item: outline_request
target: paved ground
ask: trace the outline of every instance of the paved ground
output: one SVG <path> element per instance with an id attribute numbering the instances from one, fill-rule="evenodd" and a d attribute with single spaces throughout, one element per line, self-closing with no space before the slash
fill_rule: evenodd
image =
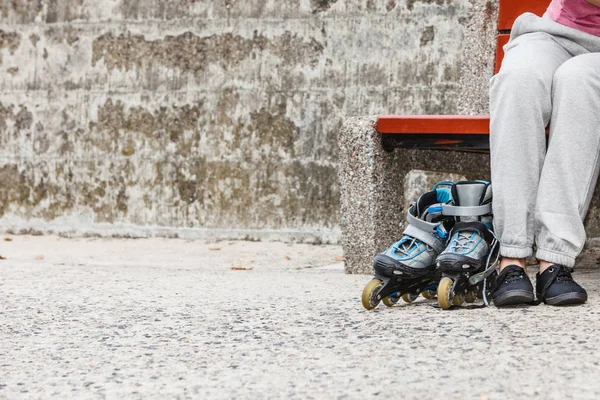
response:
<path id="1" fill-rule="evenodd" d="M 274 243 L 224 242 L 213 244 L 180 240 L 113 240 L 15 236 L 11 242 L 0 241 L 0 254 L 8 258 L 0 262 L 0 398 L 197 398 L 206 399 L 319 398 L 330 399 L 399 398 L 498 399 L 527 397 L 549 399 L 600 398 L 600 352 L 598 344 L 600 324 L 600 272 L 593 257 L 576 275 L 589 291 L 590 299 L 586 305 L 573 308 L 530 307 L 501 310 L 494 308 L 441 311 L 422 298 L 415 304 L 365 311 L 358 298 L 369 276 L 344 275 L 334 257 L 342 254 L 338 246 L 289 245 Z"/>

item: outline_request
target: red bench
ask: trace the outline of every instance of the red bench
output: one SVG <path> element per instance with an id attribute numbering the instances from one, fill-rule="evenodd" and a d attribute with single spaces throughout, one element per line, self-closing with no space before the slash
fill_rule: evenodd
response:
<path id="1" fill-rule="evenodd" d="M 382 136 L 382 145 L 385 151 L 391 151 L 395 148 L 443 149 L 454 148 L 482 150 L 489 149 L 489 116 L 439 115 L 410 115 L 406 116 L 390 115 L 383 115 L 378 117 L 376 129 Z M 504 55 L 502 47 L 508 42 L 511 28 L 515 19 L 524 12 L 532 12 L 541 16 L 548 7 L 550 0 L 501 0 L 499 6 L 498 33 L 496 55 L 496 73 L 499 69 Z"/>

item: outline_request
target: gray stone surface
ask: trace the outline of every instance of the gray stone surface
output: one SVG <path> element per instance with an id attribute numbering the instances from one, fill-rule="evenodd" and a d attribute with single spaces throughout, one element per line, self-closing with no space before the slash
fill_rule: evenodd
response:
<path id="1" fill-rule="evenodd" d="M 73 235 L 89 234 L 143 236 L 228 237 L 270 238 L 274 236 L 293 241 L 339 241 L 339 199 L 337 134 L 344 116 L 380 113 L 439 113 L 456 107 L 463 21 L 469 13 L 469 1 L 360 0 L 338 1 L 296 0 L 215 1 L 211 0 L 0 0 L 0 226 L 17 231 L 22 229 Z"/>
<path id="2" fill-rule="evenodd" d="M 504 399 L 511 398 L 569 399 L 594 399 L 600 397 L 598 333 L 600 329 L 600 273 L 595 262 L 582 265 L 575 275 L 589 291 L 589 302 L 582 307 L 554 308 L 542 305 L 524 308 L 438 310 L 423 299 L 389 309 L 382 306 L 370 313 L 361 307 L 359 296 L 370 276 L 344 274 L 341 269 L 321 269 L 341 254 L 341 247 L 239 242 L 206 243 L 198 241 L 155 239 L 130 240 L 70 239 L 18 236 L 11 242 L 0 242 L 0 253 L 8 259 L 0 261 L 0 399 L 94 398 L 297 399 L 316 398 L 339 399 L 390 398 Z M 248 271 L 230 270 L 232 265 L 255 268 Z"/>

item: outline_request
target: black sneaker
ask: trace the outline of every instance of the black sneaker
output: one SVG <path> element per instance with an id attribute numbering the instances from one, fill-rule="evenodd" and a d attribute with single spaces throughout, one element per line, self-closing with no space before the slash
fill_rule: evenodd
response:
<path id="1" fill-rule="evenodd" d="M 492 295 L 494 303 L 497 307 L 522 304 L 528 304 L 533 303 L 534 299 L 533 286 L 524 269 L 516 265 L 508 265 L 499 274 L 496 279 L 495 289 Z"/>
<path id="2" fill-rule="evenodd" d="M 564 266 L 555 264 L 548 268 L 541 274 L 536 274 L 536 292 L 538 300 L 550 305 L 561 305 L 580 304 L 587 301 L 587 291 L 574 281 L 568 268 Z"/>

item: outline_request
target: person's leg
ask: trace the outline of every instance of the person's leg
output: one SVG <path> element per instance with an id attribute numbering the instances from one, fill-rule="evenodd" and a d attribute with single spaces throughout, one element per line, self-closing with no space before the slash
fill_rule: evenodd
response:
<path id="1" fill-rule="evenodd" d="M 536 222 L 536 239 L 537 249 L 536 256 L 540 261 L 540 272 L 543 276 L 545 271 L 554 264 L 570 268 L 574 266 L 576 257 L 583 247 L 586 237 L 583 221 L 588 209 L 598 176 L 598 160 L 600 149 L 600 72 L 600 53 L 591 53 L 575 57 L 563 64 L 555 73 L 552 92 L 553 106 L 550 143 L 540 179 L 535 212 Z M 563 291 L 574 290 L 578 293 L 573 300 L 588 298 L 573 285 L 562 285 Z M 541 297 L 555 297 L 548 294 Z"/>
<path id="2" fill-rule="evenodd" d="M 490 136 L 491 168 L 494 197 L 493 206 L 494 228 L 500 244 L 501 265 L 492 296 L 497 307 L 532 302 L 534 298 L 533 287 L 525 272 L 525 258 L 531 255 L 534 238 L 534 209 L 539 178 L 544 161 L 546 146 L 545 130 L 552 112 L 552 84 L 554 72 L 572 56 L 548 34 L 543 32 L 527 33 L 514 39 L 505 48 L 506 53 L 499 73 L 492 78 L 490 90 L 490 113 L 491 117 Z"/>
<path id="3" fill-rule="evenodd" d="M 490 113 L 491 117 L 490 136 L 491 168 L 494 196 L 493 207 L 495 232 L 501 244 L 500 253 L 503 257 L 501 268 L 512 263 L 525 267 L 525 257 L 531 256 L 534 237 L 534 209 L 539 178 L 544 160 L 546 148 L 545 128 L 550 119 L 552 108 L 552 83 L 554 74 L 560 65 L 572 56 L 547 33 L 537 32 L 523 35 L 512 40 L 505 48 L 506 53 L 499 73 L 492 78 L 490 89 Z"/>
<path id="4" fill-rule="evenodd" d="M 591 53 L 572 58 L 558 69 L 554 77 L 552 122 L 550 129 L 550 142 L 539 184 L 536 208 L 536 236 L 537 250 L 536 257 L 541 260 L 572 267 L 584 244 L 586 236 L 583 221 L 588 209 L 598 176 L 598 160 L 600 145 L 600 53 Z"/>

